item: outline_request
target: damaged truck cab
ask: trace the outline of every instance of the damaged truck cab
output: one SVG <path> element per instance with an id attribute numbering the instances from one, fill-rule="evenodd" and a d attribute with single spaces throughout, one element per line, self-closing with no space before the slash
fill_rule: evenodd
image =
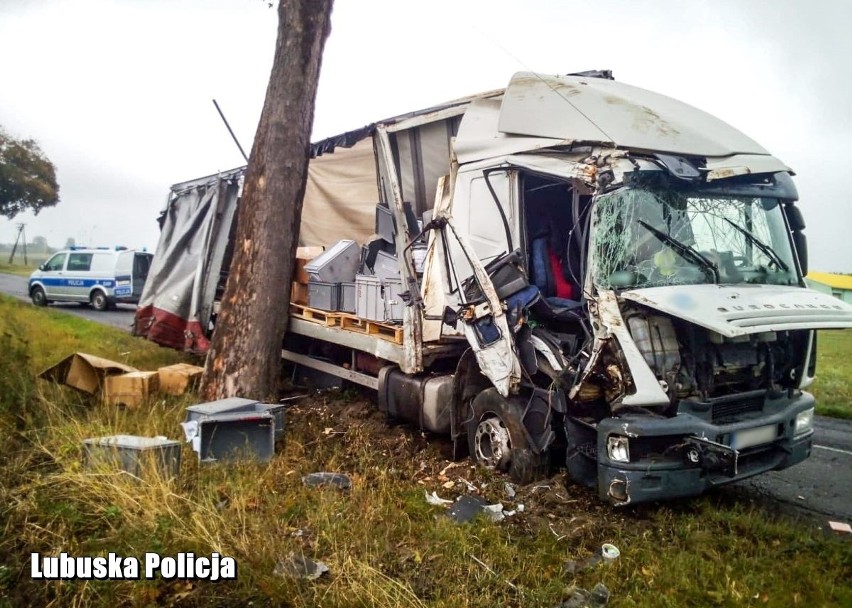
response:
<path id="1" fill-rule="evenodd" d="M 804 390 L 814 377 L 816 329 L 852 325 L 852 307 L 804 288 L 807 260 L 804 224 L 790 170 L 741 133 L 689 106 L 608 80 L 519 74 L 513 80 L 499 104 L 475 104 L 463 118 L 456 144 L 458 161 L 437 202 L 425 288 L 436 289 L 440 273 L 445 297 L 442 323 L 460 325 L 476 359 L 476 372 L 489 380 L 455 390 L 453 434 L 466 434 L 471 456 L 482 465 L 508 470 L 523 482 L 547 463 L 549 451 L 563 454 L 571 478 L 596 488 L 600 497 L 617 505 L 691 495 L 766 471 L 786 468 L 807 458 L 811 451 L 814 398 Z M 495 148 L 512 154 L 485 159 Z M 457 379 L 477 376 L 460 368 Z M 492 147 L 483 144 L 493 126 Z M 426 319 L 439 316 L 427 308 Z"/>
<path id="2" fill-rule="evenodd" d="M 750 138 L 718 119 L 668 97 L 616 82 L 607 71 L 555 76 L 517 73 L 507 87 L 387 120 L 314 144 L 301 222 L 300 244 L 330 246 L 338 238 L 375 243 L 379 211 L 393 217 L 393 239 L 378 243 L 398 266 L 394 340 L 362 329 L 374 321 L 292 312 L 281 356 L 292 363 L 376 389 L 380 410 L 436 433 L 446 433 L 479 464 L 506 472 L 520 482 L 530 481 L 555 462 L 567 467 L 571 479 L 596 488 L 601 499 L 617 505 L 701 494 L 705 489 L 798 463 L 811 453 L 814 400 L 805 390 L 815 375 L 816 329 L 852 327 L 852 306 L 806 288 L 807 248 L 791 170 Z M 175 185 L 163 216 L 163 233 L 133 332 L 179 348 L 203 351 L 227 267 L 241 171 Z M 187 259 L 187 233 L 198 234 L 198 258 Z M 372 271 L 365 257 L 360 272 Z"/>

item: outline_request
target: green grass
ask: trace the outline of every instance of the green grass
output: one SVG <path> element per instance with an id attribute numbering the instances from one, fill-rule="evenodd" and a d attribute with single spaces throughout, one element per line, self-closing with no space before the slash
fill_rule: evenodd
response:
<path id="1" fill-rule="evenodd" d="M 43 260 L 40 256 L 39 258 L 29 258 L 28 264 L 25 264 L 21 261 L 17 260 L 12 264 L 8 264 L 8 258 L 0 262 L 0 272 L 15 275 L 28 277 L 40 264 L 46 260 L 46 256 Z"/>
<path id="2" fill-rule="evenodd" d="M 852 419 L 852 330 L 826 330 L 818 332 L 818 337 L 816 378 L 810 389 L 816 398 L 816 412 L 822 415 L 848 419 Z"/>
<path id="3" fill-rule="evenodd" d="M 599 502 L 590 491 L 567 483 L 563 474 L 518 490 L 515 500 L 505 497 L 504 477 L 447 460 L 448 442 L 387 422 L 366 399 L 354 391 L 310 397 L 288 409 L 286 439 L 269 464 L 201 465 L 186 446 L 178 482 L 149 477 L 135 483 L 108 471 L 87 471 L 81 464 L 80 442 L 86 437 L 123 433 L 180 437 L 184 408 L 194 396 L 156 398 L 137 410 L 119 410 L 68 389 L 33 379 L 33 374 L 70 351 L 83 350 L 149 369 L 181 359 L 175 353 L 69 316 L 0 298 L 0 432 L 5 439 L 0 477 L 0 606 L 34 605 L 115 606 L 486 606 L 556 606 L 578 587 L 608 586 L 614 606 L 852 606 L 852 549 L 847 539 L 831 537 L 812 522 L 792 520 L 735 492 L 719 491 L 695 500 L 617 510 Z M 201 555 L 216 551 L 236 557 L 240 579 L 215 583 L 181 581 L 51 582 L 29 580 L 29 552 L 54 555 L 62 551 L 77 555 L 196 552 Z M 424 490 L 449 498 L 468 493 L 460 478 L 470 481 L 487 500 L 525 510 L 498 524 L 481 518 L 469 524 L 452 523 L 443 508 L 426 504 Z M 294 580 L 274 574 L 278 561 L 295 554 L 324 561 L 331 572 L 316 581 Z M 304 487 L 301 476 L 319 470 L 346 472 L 354 482 L 350 491 Z M 606 541 L 619 546 L 620 559 L 571 574 L 565 564 L 585 560 Z"/>

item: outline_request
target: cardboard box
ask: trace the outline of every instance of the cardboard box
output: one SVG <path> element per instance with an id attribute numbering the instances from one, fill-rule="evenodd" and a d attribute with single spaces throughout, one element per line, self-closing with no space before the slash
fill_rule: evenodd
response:
<path id="1" fill-rule="evenodd" d="M 159 390 L 163 393 L 173 395 L 181 395 L 197 385 L 205 368 L 197 366 L 183 363 L 173 365 L 159 368 L 158 373 Z"/>
<path id="2" fill-rule="evenodd" d="M 308 285 L 295 281 L 293 281 L 291 285 L 291 289 L 290 302 L 306 306 L 308 302 Z"/>
<path id="3" fill-rule="evenodd" d="M 110 376 L 106 378 L 104 393 L 104 400 L 109 404 L 121 404 L 132 408 L 137 407 L 149 396 L 157 391 L 159 386 L 159 372 L 143 371 L 136 371 L 118 376 Z"/>
<path id="4" fill-rule="evenodd" d="M 104 377 L 131 372 L 139 371 L 136 368 L 89 354 L 79 352 L 68 356 L 41 373 L 39 377 L 72 387 L 87 393 L 93 394 L 97 393 L 104 381 Z"/>
<path id="5" fill-rule="evenodd" d="M 319 246 L 306 247 L 297 247 L 295 267 L 293 278 L 294 282 L 306 285 L 309 281 L 309 277 L 304 267 L 307 263 L 323 253 L 324 248 Z"/>

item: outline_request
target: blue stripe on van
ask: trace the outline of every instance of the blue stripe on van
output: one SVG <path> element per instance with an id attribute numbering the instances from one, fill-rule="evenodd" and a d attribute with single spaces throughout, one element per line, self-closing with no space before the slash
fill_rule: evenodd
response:
<path id="1" fill-rule="evenodd" d="M 60 278 L 45 278 L 31 279 L 30 282 L 38 281 L 46 286 L 67 287 L 88 287 L 101 286 L 109 288 L 114 286 L 114 280 L 94 279 L 88 279 L 64 277 Z"/>

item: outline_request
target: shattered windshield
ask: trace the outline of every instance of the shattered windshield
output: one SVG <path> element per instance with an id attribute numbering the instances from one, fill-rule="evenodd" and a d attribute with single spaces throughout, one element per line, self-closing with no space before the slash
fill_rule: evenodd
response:
<path id="1" fill-rule="evenodd" d="M 595 283 L 599 288 L 616 289 L 706 283 L 735 284 L 741 283 L 790 285 L 798 283 L 790 241 L 778 199 L 678 191 L 673 189 L 638 187 L 625 187 L 597 198 L 594 210 L 592 274 Z"/>

